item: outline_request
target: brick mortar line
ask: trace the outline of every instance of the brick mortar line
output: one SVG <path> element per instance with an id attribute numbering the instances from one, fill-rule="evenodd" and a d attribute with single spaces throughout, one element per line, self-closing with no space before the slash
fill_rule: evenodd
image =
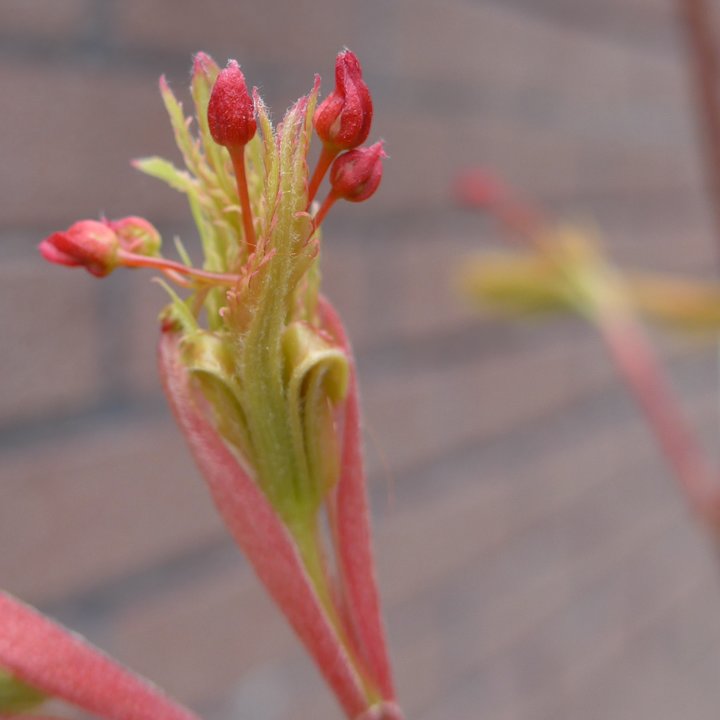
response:
<path id="1" fill-rule="evenodd" d="M 428 502 L 428 494 L 418 495 L 417 488 L 424 486 L 418 478 L 442 474 L 442 467 L 448 463 L 464 464 L 478 456 L 478 466 L 491 454 L 495 457 L 489 461 L 491 469 L 501 463 L 504 470 L 521 467 L 527 464 L 529 447 L 534 454 L 548 453 L 548 438 L 558 437 L 554 444 L 568 445 L 568 432 L 575 432 L 584 437 L 591 433 L 617 424 L 618 416 L 608 410 L 624 409 L 621 419 L 642 426 L 642 418 L 610 368 L 608 374 L 589 391 L 579 392 L 548 408 L 544 408 L 526 416 L 519 422 L 514 423 L 511 429 L 502 428 L 478 439 L 463 440 L 430 457 L 423 457 L 398 469 L 395 474 L 397 487 L 396 496 L 400 497 L 403 478 L 412 477 L 415 490 L 412 495 L 418 502 Z M 685 408 L 697 408 L 702 400 L 708 399 L 704 376 L 700 377 L 692 363 L 692 356 L 674 362 L 673 369 L 680 373 L 686 384 L 684 395 L 681 399 Z M 520 445 L 524 446 L 524 454 L 508 453 L 508 449 Z M 579 412 L 583 413 L 583 423 L 570 418 Z M 541 432 L 541 439 L 530 444 L 529 439 Z M 653 449 L 652 439 L 648 432 L 647 444 Z M 691 388 L 687 387 L 687 379 L 694 381 Z M 373 497 L 379 491 L 373 488 Z M 559 424 L 562 432 L 555 428 Z M 540 419 L 543 424 L 538 428 Z"/>
<path id="2" fill-rule="evenodd" d="M 66 57 L 69 47 L 73 58 L 87 58 L 89 51 L 96 51 L 99 58 L 117 63 L 118 46 L 113 37 L 113 18 L 116 12 L 115 0 L 95 0 L 90 26 L 90 31 L 86 37 L 80 38 L 69 44 L 58 41 L 52 43 L 46 38 L 36 40 L 28 37 L 19 40 L 16 36 L 0 35 L 0 47 L 4 48 L 2 55 L 6 56 L 41 57 L 49 61 L 57 56 Z M 639 46 L 637 40 L 628 40 L 609 29 L 599 31 L 576 20 L 564 21 L 561 16 L 537 10 L 528 5 L 509 4 L 504 0 L 485 0 L 484 5 L 498 10 L 507 16 L 520 18 L 529 23 L 544 27 L 550 27 L 572 32 L 597 45 L 604 47 L 617 48 L 675 67 L 676 46 L 672 45 L 662 50 L 656 45 L 644 42 Z M 149 46 L 140 43 L 127 48 L 132 50 L 132 59 L 126 65 L 133 67 L 156 67 L 160 61 L 171 67 L 181 67 L 180 62 L 187 64 L 186 54 L 178 50 L 155 50 Z M 283 72 L 278 63 L 266 62 L 257 65 L 278 73 Z M 464 7 L 477 9 L 477 5 L 463 1 Z M 371 72 L 367 77 L 374 78 Z"/>
<path id="3" fill-rule="evenodd" d="M 617 558 L 602 556 L 590 572 L 586 567 L 579 575 L 581 579 L 566 595 L 555 598 L 553 603 L 541 613 L 519 629 L 515 629 L 508 637 L 498 642 L 478 658 L 469 658 L 461 671 L 457 672 L 450 687 L 443 688 L 445 694 L 443 698 L 436 699 L 425 712 L 417 714 L 421 718 L 434 717 L 432 711 L 442 706 L 446 698 L 452 697 L 453 691 L 460 690 L 473 683 L 473 679 L 486 667 L 491 666 L 500 658 L 522 646 L 523 641 L 534 633 L 541 624 L 559 616 L 570 606 L 587 597 L 592 588 L 603 584 L 617 567 Z M 622 560 L 627 561 L 628 557 L 642 556 L 658 537 L 680 523 L 673 512 L 659 512 L 654 524 L 640 534 Z M 538 690 L 526 701 L 526 705 L 537 702 Z M 467 619 L 453 623 L 455 627 L 467 623 Z M 507 709 L 505 703 L 501 709 Z"/>
<path id="4" fill-rule="evenodd" d="M 367 215 L 339 215 L 328 218 L 324 243 L 359 243 L 377 245 L 387 245 L 389 241 L 399 245 L 416 244 L 421 246 L 439 242 L 435 233 L 449 233 L 455 236 L 473 232 L 480 242 L 491 220 L 484 212 L 458 206 L 451 197 L 451 189 L 449 186 L 446 199 L 439 198 L 433 203 L 424 202 L 419 206 L 406 202 L 376 209 Z M 571 193 L 539 192 L 536 198 L 550 209 L 554 207 L 580 207 L 584 205 L 598 205 L 594 212 L 609 210 L 606 206 L 632 207 L 657 204 L 661 211 L 671 215 L 669 199 L 701 203 L 704 197 L 702 183 L 688 185 L 671 185 L 634 190 L 629 202 L 627 191 L 610 187 L 575 191 Z M 37 236 L 38 242 L 48 231 L 47 223 L 39 225 L 23 224 L 4 224 L 0 217 L 0 236 L 20 235 L 24 237 Z M 168 236 L 194 230 L 188 213 L 187 222 L 174 218 L 155 218 L 156 224 L 169 226 Z M 685 211 L 692 216 L 700 214 L 691 207 Z M 412 235 L 414 229 L 418 234 Z"/>
<path id="5" fill-rule="evenodd" d="M 141 400 L 134 398 L 131 402 L 113 393 L 101 398 L 98 402 L 71 413 L 61 414 L 49 414 L 43 417 L 21 422 L 9 427 L 0 428 L 0 453 L 5 450 L 15 451 L 26 449 L 30 451 L 39 444 L 67 439 L 71 440 L 100 428 L 109 429 L 118 424 L 125 424 L 135 420 L 148 422 L 170 416 L 164 399 L 158 390 L 158 394 L 149 400 Z"/>
<path id="6" fill-rule="evenodd" d="M 443 368 L 451 368 L 460 365 L 465 366 L 479 360 L 501 358 L 507 351 L 532 350 L 547 344 L 560 336 L 560 341 L 572 342 L 572 337 L 564 331 L 552 332 L 522 337 L 518 335 L 499 336 L 496 344 L 488 346 L 488 337 L 479 324 L 470 322 L 456 327 L 449 331 L 403 339 L 401 348 L 395 338 L 356 347 L 355 354 L 361 375 L 379 377 L 389 374 L 394 375 L 412 365 L 416 371 L 437 367 L 437 351 L 434 347 L 438 342 L 452 347 L 443 356 Z M 11 425 L 0 426 L 0 451 L 81 434 L 91 428 L 137 419 L 155 420 L 166 415 L 166 406 L 158 378 L 157 391 L 148 399 L 142 399 L 136 395 L 128 401 L 125 394 L 132 389 L 119 382 L 107 388 L 98 402 L 71 413 L 51 413 Z M 113 311 L 104 306 L 112 304 L 112 298 L 100 308 L 97 325 L 101 332 L 109 314 L 113 316 Z M 114 346 L 123 341 L 120 336 L 117 341 L 102 343 L 107 346 L 106 355 L 114 352 Z M 453 349 L 460 345 L 470 351 L 459 354 Z M 121 368 L 116 368 L 114 375 L 122 377 Z"/>
<path id="7" fill-rule="evenodd" d="M 675 68 L 677 58 L 680 54 L 677 30 L 668 24 L 675 38 L 675 42 L 662 50 L 657 46 L 647 42 L 639 43 L 635 40 L 627 40 L 609 30 L 599 30 L 587 25 L 583 25 L 581 21 L 564 19 L 562 13 L 556 14 L 547 11 L 539 10 L 532 3 L 528 4 L 513 2 L 506 0 L 484 0 L 483 4 L 497 9 L 508 16 L 524 18 L 526 22 L 545 27 L 549 26 L 573 33 L 587 41 L 603 47 L 616 48 L 635 54 L 647 59 L 659 60 Z M 464 5 L 469 8 L 476 8 L 475 4 L 462 0 Z"/>
<path id="8" fill-rule="evenodd" d="M 191 548 L 184 548 L 166 557 L 139 568 L 102 581 L 78 594 L 71 594 L 46 603 L 40 602 L 39 606 L 42 611 L 71 626 L 82 624 L 84 628 L 102 628 L 107 619 L 120 608 L 159 590 L 166 592 L 187 582 L 190 576 L 195 583 L 202 583 L 202 577 L 223 568 L 232 566 L 239 571 L 238 576 L 248 567 L 243 555 L 224 531 L 220 531 L 217 535 Z"/>
<path id="9" fill-rule="evenodd" d="M 97 27 L 86 37 L 80 37 L 70 42 L 56 41 L 46 38 L 20 38 L 0 33 L 0 57 L 10 61 L 16 59 L 42 66 L 49 64 L 56 65 L 60 59 L 66 67 L 86 64 L 90 58 L 101 68 L 112 67 L 119 75 L 121 71 L 144 76 L 150 73 L 187 74 L 193 52 L 198 49 L 178 50 L 155 49 L 148 45 L 129 43 L 121 46 L 105 28 L 113 26 L 111 20 L 94 22 Z M 410 77 L 404 74 L 388 72 L 378 73 L 368 69 L 365 75 L 369 85 L 375 89 L 376 100 L 392 100 L 395 107 L 416 112 L 421 106 L 426 116 L 446 118 L 448 106 L 455 114 L 459 108 L 466 112 L 472 109 L 488 109 L 482 99 L 467 92 L 467 82 L 455 80 L 452 76 L 446 77 L 438 90 L 445 97 L 453 97 L 453 103 L 437 102 L 427 104 L 427 80 Z M 258 75 L 264 85 L 281 82 L 286 64 L 279 61 L 269 61 L 250 56 L 245 60 L 252 68 L 253 75 Z M 503 7 L 501 3 L 492 1 L 492 5 L 512 15 L 518 15 L 516 10 Z M 669 69 L 677 67 L 675 61 L 662 59 Z M 629 43 L 621 47 L 629 51 L 637 48 Z M 401 84 L 405 91 L 398 96 L 396 89 Z"/>
<path id="10" fill-rule="evenodd" d="M 572 680 L 563 679 L 563 687 L 572 687 L 570 702 L 587 690 L 606 680 L 608 673 L 615 669 L 614 661 L 622 659 L 628 652 L 628 640 L 633 648 L 646 644 L 656 631 L 664 625 L 666 618 L 693 598 L 703 592 L 717 587 L 715 576 L 709 577 L 691 578 L 684 584 L 673 589 L 655 611 L 637 621 L 633 627 L 618 629 L 589 659 L 584 657 L 582 662 L 568 671 Z M 555 698 L 547 699 L 548 693 L 538 693 L 541 697 L 531 698 L 523 704 L 533 710 L 532 717 L 552 718 L 559 717 L 556 713 L 557 702 Z M 538 704 L 542 708 L 541 715 L 536 714 Z"/>
<path id="11" fill-rule="evenodd" d="M 196 579 L 204 573 L 210 573 L 231 563 L 240 568 L 246 567 L 245 558 L 222 529 L 216 537 L 205 541 L 199 546 L 182 550 L 139 569 L 110 578 L 77 594 L 71 594 L 49 602 L 40 602 L 39 606 L 43 611 L 72 626 L 82 623 L 85 628 L 100 626 L 120 607 L 136 601 L 144 595 L 155 590 L 166 592 L 176 584 L 181 584 L 191 575 Z M 547 515 L 558 509 L 554 506 L 535 513 L 531 512 L 518 528 L 520 534 L 530 531 Z M 493 541 L 492 546 L 478 550 L 478 557 L 496 549 L 498 543 Z M 571 505 L 575 500 L 574 496 L 569 503 L 566 498 L 559 505 Z M 457 575 L 457 567 L 451 570 L 452 577 Z M 594 485 L 585 490 L 591 491 Z"/>
<path id="12" fill-rule="evenodd" d="M 592 343 L 592 333 L 588 332 L 579 336 L 577 330 L 582 327 L 581 321 L 568 317 L 547 325 L 543 332 L 526 333 L 522 331 L 522 319 L 493 318 L 491 326 L 486 318 L 479 314 L 477 318 L 457 323 L 449 328 L 440 328 L 430 333 L 426 332 L 371 341 L 357 347 L 355 353 L 360 374 L 374 378 L 381 378 L 409 372 L 437 369 L 450 370 L 459 366 L 466 367 L 481 361 L 500 358 L 508 354 L 530 351 L 545 347 L 551 347 L 553 343 L 571 344 L 579 340 L 588 345 Z M 457 301 L 460 307 L 467 303 L 460 296 Z M 517 324 L 508 331 L 508 325 L 511 321 Z"/>
<path id="13" fill-rule="evenodd" d="M 414 370 L 424 370 L 437 366 L 436 344 L 442 341 L 460 344 L 471 351 L 460 354 L 446 352 L 447 367 L 471 365 L 486 359 L 497 359 L 511 350 L 532 350 L 556 341 L 571 343 L 574 339 L 565 323 L 558 325 L 558 330 L 535 334 L 531 336 L 499 335 L 500 343 L 488 347 L 487 336 L 477 324 L 471 322 L 457 327 L 450 333 L 438 333 L 405 340 L 400 348 L 394 338 L 356 349 L 357 362 L 361 375 L 379 377 L 388 369 L 388 355 L 392 354 L 390 374 L 394 375 L 407 368 L 409 360 L 414 360 Z M 135 396 L 128 402 L 124 396 L 127 387 L 114 388 L 93 405 L 69 414 L 53 414 L 0 428 L 0 450 L 34 446 L 39 443 L 78 435 L 101 424 L 106 427 L 133 419 L 156 420 L 167 415 L 167 409 L 158 385 L 157 393 L 148 401 Z M 615 389 L 619 396 L 625 396 L 609 366 L 607 373 L 587 390 L 581 390 L 555 407 L 551 413 L 567 412 L 574 407 L 592 403 L 593 398 L 608 396 L 607 388 Z M 694 372 L 697 355 L 689 352 L 671 361 L 673 367 L 684 374 Z M 536 422 L 537 418 L 533 416 L 522 421 L 519 426 Z M 458 452 L 466 444 L 463 440 L 452 452 Z M 457 354 L 456 363 L 448 361 Z"/>

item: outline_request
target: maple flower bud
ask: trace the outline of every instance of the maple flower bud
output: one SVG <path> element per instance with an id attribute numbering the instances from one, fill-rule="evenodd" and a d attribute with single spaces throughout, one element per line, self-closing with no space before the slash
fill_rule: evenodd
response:
<path id="1" fill-rule="evenodd" d="M 219 73 L 212 90 L 207 110 L 208 124 L 213 140 L 219 145 L 227 147 L 242 147 L 252 139 L 256 131 L 255 109 L 251 95 L 248 91 L 244 76 L 236 60 L 229 60 L 227 66 Z"/>
<path id="2" fill-rule="evenodd" d="M 64 232 L 56 232 L 41 242 L 39 249 L 44 258 L 53 263 L 71 266 L 84 266 L 91 274 L 101 277 L 109 274 L 118 264 L 118 252 L 120 248 L 120 242 L 115 232 L 106 223 L 90 220 L 84 220 L 75 223 Z"/>
<path id="3" fill-rule="evenodd" d="M 130 216 L 117 220 L 107 222 L 108 226 L 114 231 L 123 249 L 144 256 L 158 256 L 161 245 L 161 237 L 157 229 L 149 222 L 143 218 L 136 216 Z"/>
<path id="4" fill-rule="evenodd" d="M 333 163 L 330 173 L 330 181 L 332 188 L 332 193 L 337 197 L 353 202 L 361 202 L 373 195 L 379 186 L 382 176 L 382 160 L 387 156 L 383 148 L 383 141 L 379 141 L 372 146 L 354 149 L 337 157 Z"/>
<path id="5" fill-rule="evenodd" d="M 359 146 L 367 139 L 372 121 L 373 107 L 369 90 L 362 77 L 362 70 L 357 55 L 346 49 L 337 56 L 335 68 L 336 86 L 333 92 L 318 106 L 313 119 L 315 129 L 322 142 L 339 150 L 348 150 Z"/>

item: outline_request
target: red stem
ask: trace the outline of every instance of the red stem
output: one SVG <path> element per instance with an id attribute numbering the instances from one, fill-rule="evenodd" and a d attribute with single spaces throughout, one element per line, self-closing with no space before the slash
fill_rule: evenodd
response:
<path id="1" fill-rule="evenodd" d="M 250 202 L 245 165 L 245 145 L 237 147 L 229 147 L 228 150 L 230 154 L 235 174 L 237 187 L 242 211 L 242 219 L 248 255 L 254 254 L 256 247 L 256 239 Z"/>
<path id="2" fill-rule="evenodd" d="M 233 285 L 237 283 L 239 279 L 238 275 L 219 273 L 202 270 L 184 265 L 178 262 L 161 258 L 138 255 L 124 250 L 120 250 L 118 256 L 121 260 L 123 265 L 129 267 L 141 267 L 158 269 L 164 271 L 172 271 L 195 278 L 202 281 L 214 284 Z"/>
<path id="3" fill-rule="evenodd" d="M 308 190 L 308 208 L 309 208 L 326 173 L 339 151 L 339 150 L 331 148 L 324 144 L 316 167 L 310 182 Z"/>
<path id="4" fill-rule="evenodd" d="M 328 194 L 323 203 L 316 214 L 313 219 L 315 230 L 319 227 L 330 210 L 339 197 L 337 196 L 332 189 Z"/>

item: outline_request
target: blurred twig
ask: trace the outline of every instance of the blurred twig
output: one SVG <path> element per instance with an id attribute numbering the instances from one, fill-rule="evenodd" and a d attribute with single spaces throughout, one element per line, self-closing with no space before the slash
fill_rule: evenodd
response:
<path id="1" fill-rule="evenodd" d="M 655 352 L 636 311 L 637 296 L 627 279 L 607 262 L 591 237 L 548 220 L 545 213 L 520 199 L 508 188 L 489 175 L 476 171 L 459 176 L 455 194 L 461 202 L 490 212 L 511 237 L 524 245 L 529 254 L 510 257 L 504 267 L 495 263 L 486 269 L 468 267 L 465 291 L 486 296 L 488 288 L 499 289 L 505 283 L 505 292 L 495 292 L 495 297 L 506 301 L 519 293 L 523 301 L 544 302 L 550 309 L 576 311 L 594 324 L 604 341 L 617 372 L 643 413 L 663 455 L 694 512 L 720 534 L 720 488 L 718 477 L 681 405 Z M 665 288 L 669 302 L 681 305 L 692 285 L 672 280 Z M 697 290 L 711 306 L 717 301 L 717 288 L 701 288 Z M 653 282 L 640 285 L 646 296 L 667 281 Z M 513 266 L 520 272 L 513 278 Z"/>
<path id="2" fill-rule="evenodd" d="M 690 68 L 692 75 L 698 120 L 704 142 L 705 151 L 703 155 L 711 205 L 715 217 L 717 241 L 720 250 L 720 86 L 720 61 L 718 57 L 718 45 L 715 33 L 714 18 L 706 0 L 678 0 L 679 17 L 685 27 Z"/>

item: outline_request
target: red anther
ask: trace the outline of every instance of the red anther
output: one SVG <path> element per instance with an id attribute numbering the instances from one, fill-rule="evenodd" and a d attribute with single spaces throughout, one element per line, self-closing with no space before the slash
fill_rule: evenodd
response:
<path id="1" fill-rule="evenodd" d="M 337 157 L 333 163 L 330 172 L 331 193 L 337 197 L 353 202 L 361 202 L 373 195 L 379 186 L 382 176 L 382 160 L 387 156 L 383 148 L 383 141 L 379 141 L 372 146 L 354 149 Z"/>
<path id="2" fill-rule="evenodd" d="M 345 50 L 337 56 L 335 69 L 336 87 L 318 107 L 313 118 L 313 124 L 318 135 L 325 144 L 339 151 L 351 149 L 359 146 L 367 139 L 372 121 L 373 107 L 370 92 L 362 77 L 362 70 L 356 55 L 349 50 Z"/>
<path id="3" fill-rule="evenodd" d="M 92 274 L 99 277 L 107 276 L 118 264 L 118 252 L 121 245 L 116 234 L 106 223 L 90 220 L 75 222 L 67 231 L 54 233 L 40 243 L 39 249 L 44 258 L 51 262 L 68 266 L 83 266 Z"/>
<path id="4" fill-rule="evenodd" d="M 212 90 L 208 106 L 208 123 L 211 134 L 216 143 L 227 148 L 236 148 L 245 146 L 253 137 L 256 131 L 255 111 L 253 101 L 247 87 L 243 73 L 235 60 L 229 60 L 226 68 L 221 71 L 216 80 Z"/>

